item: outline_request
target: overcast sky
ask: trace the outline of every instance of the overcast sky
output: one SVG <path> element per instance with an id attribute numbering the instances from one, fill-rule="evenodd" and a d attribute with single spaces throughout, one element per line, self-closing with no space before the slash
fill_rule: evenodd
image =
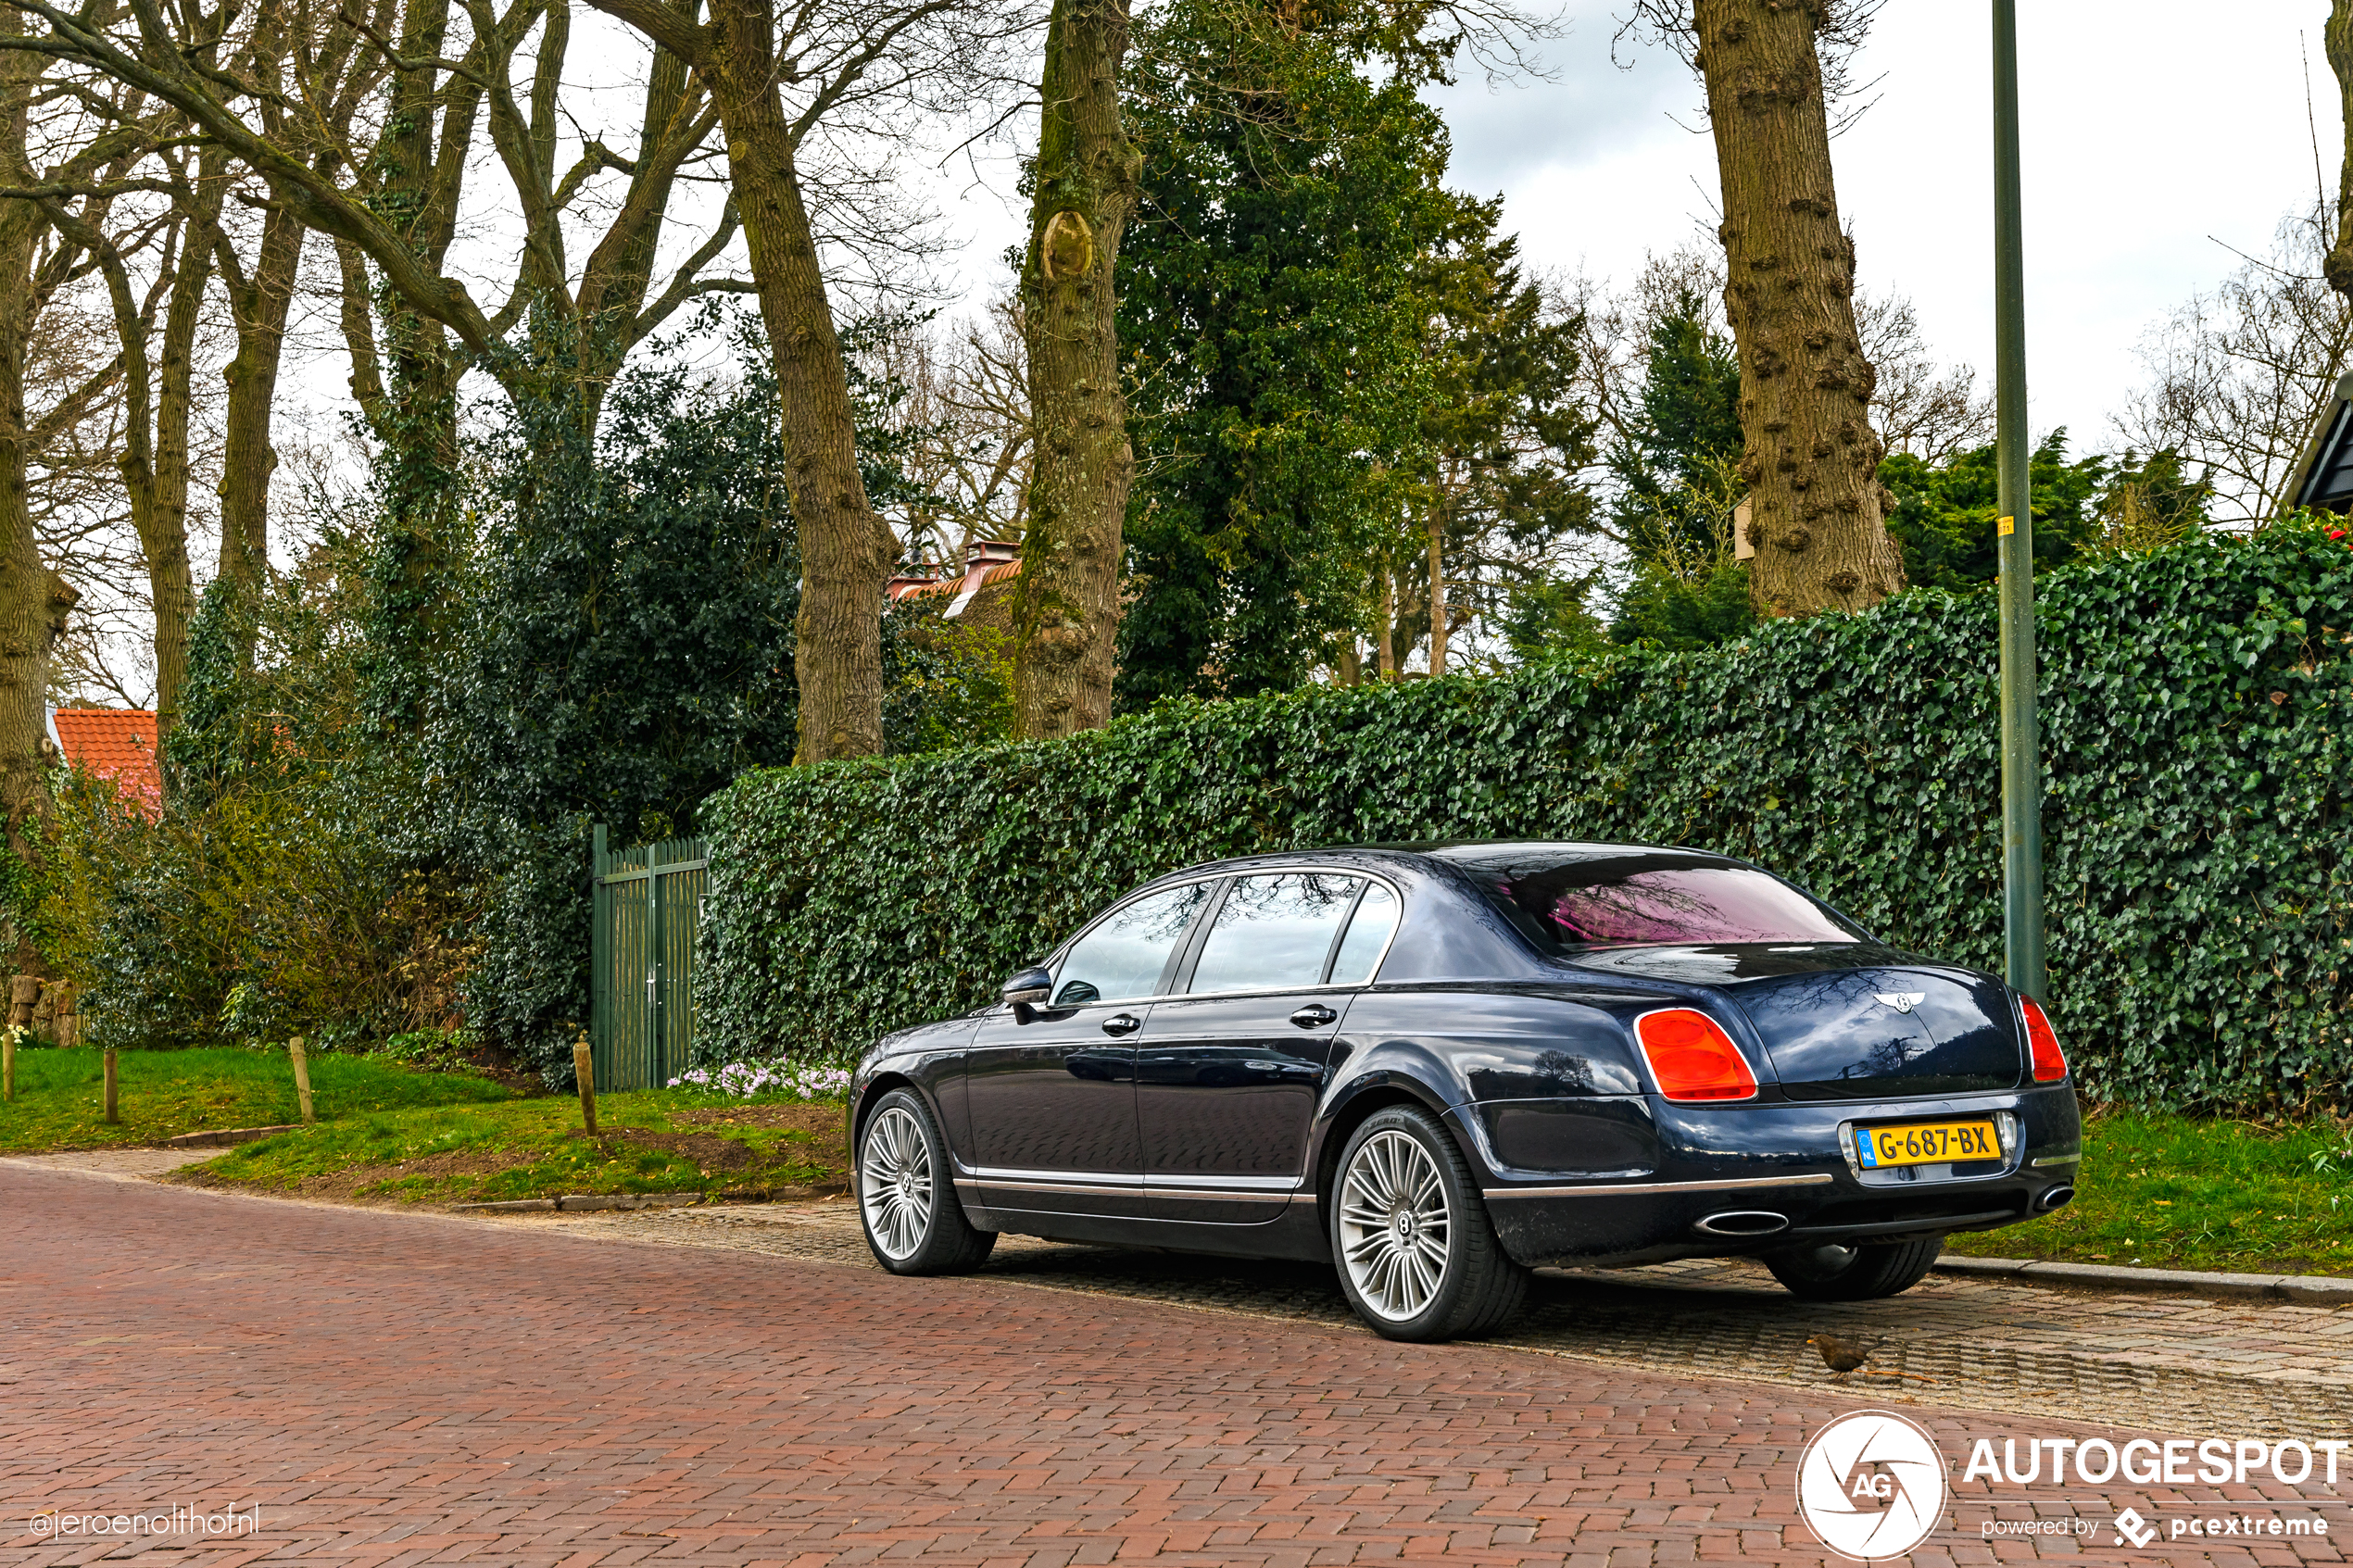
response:
<path id="1" fill-rule="evenodd" d="M 2228 6 L 2168 0 L 2035 5 L 2020 6 L 2031 420 L 2038 433 L 2064 423 L 2079 451 L 2112 443 L 2109 420 L 2142 375 L 2133 350 L 2151 324 L 2239 263 L 2224 245 L 2261 254 L 2281 217 L 2313 201 L 2315 174 L 2299 28 L 2314 71 L 2311 99 L 2332 182 L 2342 138 L 2318 31 L 2327 9 L 2316 0 L 2237 0 Z M 1713 231 L 1718 187 L 1711 140 L 1677 125 L 1699 126 L 1700 90 L 1680 62 L 1655 48 L 1621 47 L 1622 71 L 1611 62 L 1612 14 L 1603 8 L 1574 14 L 1569 35 L 1546 46 L 1556 80 L 1493 90 L 1477 81 L 1438 94 L 1453 131 L 1455 186 L 1505 196 L 1504 220 L 1537 265 L 1624 281 L 1650 250 L 1671 250 L 1702 224 Z M 1908 295 L 1939 357 L 1976 366 L 1990 383 L 1992 351 L 1989 6 L 1944 0 L 1889 0 L 1859 64 L 1878 103 L 1833 145 L 1840 207 L 1855 228 L 1864 287 Z M 961 167 L 939 185 L 952 232 L 969 237 L 953 270 L 977 296 L 1005 286 L 999 257 L 1022 229 L 995 169 L 982 190 Z"/>

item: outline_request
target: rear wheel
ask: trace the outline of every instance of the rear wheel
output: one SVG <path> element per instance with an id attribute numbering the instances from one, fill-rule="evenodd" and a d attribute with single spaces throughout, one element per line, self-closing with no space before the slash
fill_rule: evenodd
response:
<path id="1" fill-rule="evenodd" d="M 1790 1249 L 1767 1255 L 1763 1261 L 1777 1279 L 1793 1293 L 1808 1300 L 1850 1301 L 1879 1298 L 1901 1293 L 1922 1279 L 1943 1249 L 1942 1236 L 1903 1242 L 1850 1246 L 1831 1245 Z"/>
<path id="2" fill-rule="evenodd" d="M 1332 1244 L 1344 1290 L 1353 1307 L 1378 1334 L 1397 1340 L 1435 1341 L 1491 1331 L 1516 1314 L 1525 1298 L 1528 1273 L 1503 1253 L 1467 1165 L 1444 1128 L 1419 1108 L 1393 1107 L 1378 1111 L 1357 1129 L 1343 1150 L 1332 1196 Z"/>
<path id="3" fill-rule="evenodd" d="M 986 1260 L 996 1239 L 996 1233 L 977 1231 L 969 1223 L 949 1177 L 951 1167 L 944 1143 L 924 1100 L 910 1090 L 897 1089 L 883 1097 L 867 1118 L 861 1132 L 857 1169 L 860 1212 L 870 1248 L 882 1267 L 900 1274 L 938 1274 L 971 1271 Z"/>

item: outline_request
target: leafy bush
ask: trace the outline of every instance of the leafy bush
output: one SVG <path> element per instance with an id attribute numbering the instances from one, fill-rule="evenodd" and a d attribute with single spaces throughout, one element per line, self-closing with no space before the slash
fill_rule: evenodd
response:
<path id="1" fill-rule="evenodd" d="M 40 927 L 44 958 L 83 988 L 82 1010 L 94 1044 L 152 1047 L 280 1041 L 302 1032 L 320 1048 L 345 1047 L 392 1031 L 439 1024 L 456 1005 L 456 978 L 468 960 L 466 890 L 403 859 L 378 829 L 390 788 L 382 770 L 346 746 L 354 674 L 322 607 L 338 576 L 323 560 L 311 582 L 293 581 L 249 605 L 220 585 L 207 594 L 195 624 L 182 721 L 165 743 L 171 789 L 159 822 L 126 809 L 113 784 L 70 770 L 56 780 L 57 808 L 44 851 Z M 240 653 L 240 634 L 256 649 L 250 666 Z"/>
<path id="2" fill-rule="evenodd" d="M 1862 615 L 1762 626 L 1736 644 L 1694 654 L 1642 649 L 1516 671 L 1224 703 L 1172 702 L 1070 741 L 746 774 L 703 809 L 714 852 L 698 997 L 711 1060 L 774 1053 L 839 1061 L 886 1030 L 980 1004 L 1020 961 L 1043 954 L 1110 898 L 1152 875 L 1214 857 L 1338 843 L 1520 835 L 1696 845 L 1749 858 L 1806 883 L 1900 946 L 1998 969 L 2002 948 L 1995 599 L 1919 591 Z M 2353 552 L 2309 529 L 2276 528 L 2251 540 L 2201 537 L 2155 554 L 2058 571 L 2040 587 L 2045 816 L 2053 1007 L 2091 1093 L 2164 1106 L 2343 1105 L 2353 1092 L 2347 1017 L 2353 979 L 2353 888 L 2348 888 L 2345 735 L 2353 714 Z"/>

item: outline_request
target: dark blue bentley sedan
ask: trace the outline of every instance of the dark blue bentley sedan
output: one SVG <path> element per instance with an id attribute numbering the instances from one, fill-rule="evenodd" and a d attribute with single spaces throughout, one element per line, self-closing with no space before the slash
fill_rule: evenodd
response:
<path id="1" fill-rule="evenodd" d="M 1075 1241 L 1333 1262 L 1347 1298 L 1374 1330 L 1398 1339 L 1436 1339 L 1490 1330 L 1519 1307 L 1529 1268 L 1751 1254 L 1801 1297 L 1846 1301 L 1892 1295 L 1923 1277 L 1946 1234 L 2009 1225 L 2069 1202 L 2081 1156 L 2079 1115 L 2061 1047 L 2042 1009 L 1989 974 L 1891 949 L 1816 897 L 1754 865 L 1697 850 L 1596 844 L 1470 842 L 1340 848 L 1219 861 L 1139 887 L 975 1013 L 893 1034 L 865 1055 L 850 1088 L 854 1188 L 874 1255 L 897 1273 L 973 1269 L 1002 1231 Z"/>

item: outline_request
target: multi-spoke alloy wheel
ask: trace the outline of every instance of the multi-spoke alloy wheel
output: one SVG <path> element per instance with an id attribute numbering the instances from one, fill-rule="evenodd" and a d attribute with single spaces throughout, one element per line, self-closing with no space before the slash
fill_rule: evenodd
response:
<path id="1" fill-rule="evenodd" d="M 862 1166 L 862 1188 L 865 1215 L 875 1248 L 893 1261 L 903 1261 L 914 1256 L 930 1228 L 935 1193 L 934 1174 L 928 1142 L 913 1115 L 904 1107 L 892 1106 L 876 1115 L 870 1126 Z"/>
<path id="2" fill-rule="evenodd" d="M 857 1191 L 868 1242 L 878 1261 L 893 1273 L 928 1274 L 976 1268 L 992 1248 L 996 1234 L 974 1229 L 948 1179 L 948 1154 L 924 1099 L 909 1089 L 900 1087 L 884 1096 L 863 1121 L 859 1145 Z"/>
<path id="3" fill-rule="evenodd" d="M 1359 1146 L 1343 1180 L 1340 1224 L 1344 1262 L 1360 1297 L 1374 1312 L 1392 1322 L 1407 1322 L 1427 1311 L 1444 1278 L 1451 1225 L 1445 1193 L 1437 1166 L 1418 1142 L 1400 1130 L 1379 1131 Z"/>
<path id="4" fill-rule="evenodd" d="M 1467 1164 L 1451 1135 L 1431 1114 L 1418 1107 L 1392 1106 L 1376 1110 L 1356 1128 L 1344 1147 L 1331 1195 L 1331 1240 L 1347 1296 L 1371 1327 L 1388 1338 L 1426 1341 L 1490 1331 L 1513 1315 L 1525 1297 L 1527 1273 L 1503 1252 Z"/>

